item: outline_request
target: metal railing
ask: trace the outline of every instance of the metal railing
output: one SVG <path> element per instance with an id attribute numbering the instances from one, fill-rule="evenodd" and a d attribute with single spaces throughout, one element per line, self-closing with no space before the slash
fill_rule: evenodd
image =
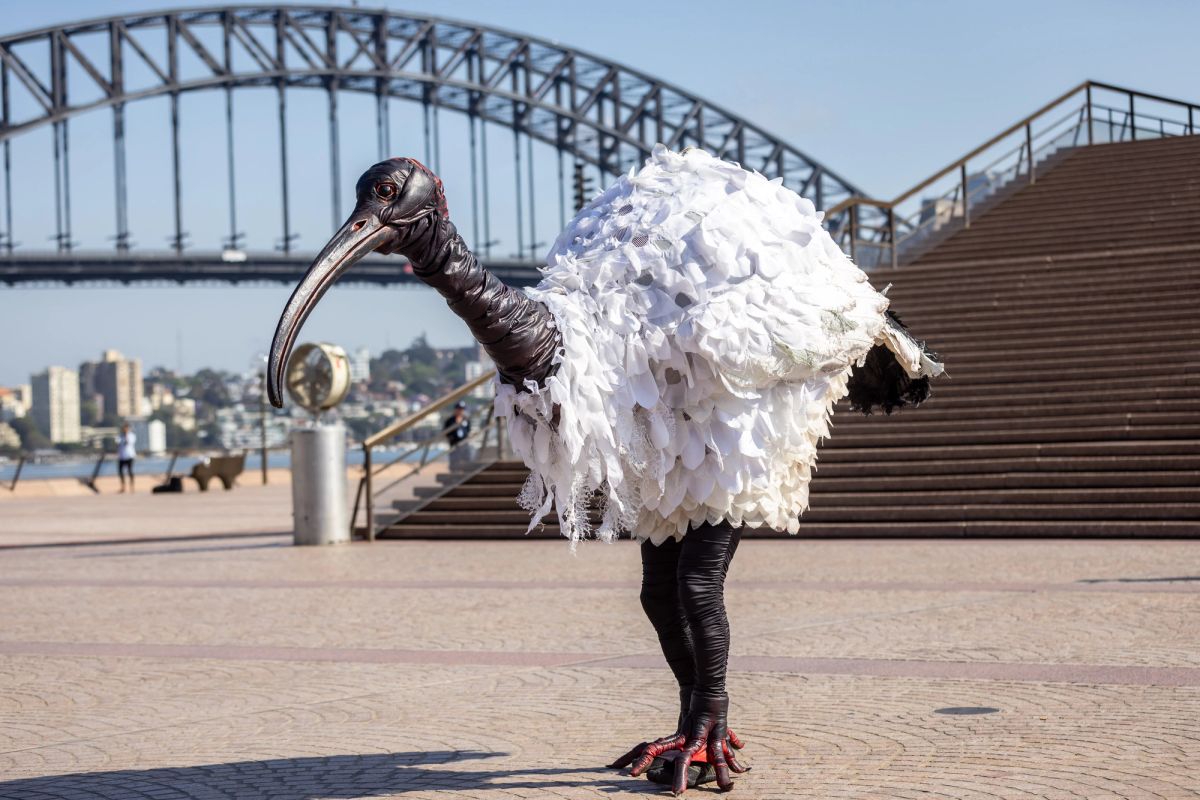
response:
<path id="1" fill-rule="evenodd" d="M 23 452 L 19 454 L 17 466 L 16 467 L 10 484 L 8 488 L 10 492 L 14 492 L 19 481 L 25 464 L 29 457 L 26 453 Z"/>
<path id="2" fill-rule="evenodd" d="M 433 426 L 424 440 L 381 463 L 374 452 L 408 431 L 428 426 L 428 418 L 490 383 L 495 377 L 495 372 L 488 372 L 438 398 L 428 405 L 362 441 L 363 473 L 356 492 L 350 523 L 352 538 L 356 532 L 360 508 L 365 511 L 364 535 L 370 541 L 374 541 L 376 534 L 401 516 L 411 513 L 501 458 L 505 452 L 504 426 L 495 416 L 493 407 L 489 403 L 484 419 L 462 443 L 452 446 L 444 439 L 440 425 Z M 394 513 L 382 521 L 378 508 L 380 501 L 426 470 L 430 465 L 449 455 L 456 446 L 474 455 L 467 463 L 450 465 L 449 474 L 441 477 L 441 491 L 410 505 L 401 513 Z M 392 470 L 406 467 L 398 473 Z"/>
<path id="3" fill-rule="evenodd" d="M 227 456 L 240 454 L 248 459 L 253 454 L 258 454 L 262 460 L 262 484 L 267 485 L 266 458 L 262 458 L 266 453 L 290 450 L 290 444 L 284 443 L 263 447 L 226 449 L 219 447 L 177 448 L 154 454 L 143 453 L 142 457 L 169 457 L 167 467 L 161 474 L 161 483 L 167 483 L 175 473 L 175 468 L 180 458 L 194 458 L 201 459 L 214 456 Z M 61 477 L 75 479 L 94 492 L 99 493 L 96 483 L 105 465 L 114 454 L 110 451 L 84 452 L 88 458 L 95 458 L 88 477 L 66 476 Z M 17 464 L 13 474 L 6 487 L 10 492 L 15 492 L 25 466 L 31 463 L 37 463 L 33 453 L 23 451 L 17 454 Z M 144 474 L 153 475 L 160 474 L 156 471 Z"/>
<path id="4" fill-rule="evenodd" d="M 826 210 L 826 222 L 833 237 L 864 270 L 910 261 L 953 232 L 970 227 L 972 218 L 1014 190 L 1035 181 L 1049 160 L 1072 148 L 1096 144 L 1196 134 L 1200 118 L 1200 105 L 1094 81 L 1083 82 L 890 201 L 854 196 Z"/>

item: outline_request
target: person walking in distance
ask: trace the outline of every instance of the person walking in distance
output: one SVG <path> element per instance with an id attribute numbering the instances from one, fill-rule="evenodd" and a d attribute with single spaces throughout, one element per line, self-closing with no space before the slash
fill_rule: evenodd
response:
<path id="1" fill-rule="evenodd" d="M 128 474 L 130 492 L 134 492 L 134 478 L 133 467 L 136 456 L 136 436 L 128 423 L 124 423 L 121 428 L 121 432 L 118 438 L 118 471 L 121 485 L 120 492 L 124 493 L 126 489 L 126 474 Z"/>

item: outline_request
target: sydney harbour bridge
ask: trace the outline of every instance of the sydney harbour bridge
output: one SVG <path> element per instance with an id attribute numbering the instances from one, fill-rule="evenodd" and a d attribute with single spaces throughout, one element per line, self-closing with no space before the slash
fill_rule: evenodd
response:
<path id="1" fill-rule="evenodd" d="M 783 182 L 825 209 L 860 192 L 802 151 L 749 121 L 676 86 L 602 57 L 513 32 L 463 22 L 377 10 L 288 5 L 210 7 L 108 17 L 0 37 L 0 283 L 65 284 L 101 282 L 295 281 L 317 247 L 348 213 L 352 181 L 363 167 L 390 155 L 413 155 L 445 176 L 456 223 L 490 267 L 511 284 L 533 283 L 539 258 L 582 198 L 642 161 L 658 141 L 674 149 L 697 145 Z M 369 259 L 342 280 L 385 284 L 413 280 L 397 259 Z M 315 204 L 326 213 L 317 231 L 297 218 Z M 349 137 L 362 139 L 348 165 Z"/>

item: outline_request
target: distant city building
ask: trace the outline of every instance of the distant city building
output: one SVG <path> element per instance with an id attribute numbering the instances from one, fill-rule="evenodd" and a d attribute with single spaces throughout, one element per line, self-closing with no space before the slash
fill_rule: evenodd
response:
<path id="1" fill-rule="evenodd" d="M 32 390 L 30 384 L 23 384 L 13 387 L 0 387 L 0 421 L 7 421 L 24 416 L 30 413 L 32 406 Z"/>
<path id="2" fill-rule="evenodd" d="M 14 387 L 17 395 L 24 407 L 26 413 L 30 413 L 32 406 L 32 389 L 30 384 L 25 384 Z"/>
<path id="3" fill-rule="evenodd" d="M 101 361 L 84 363 L 80 368 L 80 383 L 83 396 L 89 398 L 96 393 L 103 398 L 102 415 L 112 415 L 120 418 L 141 416 L 143 409 L 143 385 L 141 359 L 127 359 L 118 351 L 109 349 L 103 352 Z"/>
<path id="4" fill-rule="evenodd" d="M 21 440 L 15 429 L 6 422 L 0 422 L 0 448 L 17 449 L 21 448 Z"/>
<path id="5" fill-rule="evenodd" d="M 146 387 L 146 397 L 149 403 L 151 412 L 160 410 L 164 407 L 173 405 L 175 401 L 174 395 L 170 387 L 163 383 L 155 381 Z"/>
<path id="6" fill-rule="evenodd" d="M 0 387 L 0 422 L 6 423 L 14 419 L 25 416 L 26 412 L 26 408 L 18 395 L 16 390 Z"/>
<path id="7" fill-rule="evenodd" d="M 91 403 L 93 407 L 93 414 L 84 414 L 84 423 L 94 426 L 98 425 L 105 416 L 105 398 L 98 388 L 97 377 L 99 370 L 100 362 L 85 362 L 80 365 L 79 372 L 79 377 L 81 404 Z"/>
<path id="8" fill-rule="evenodd" d="M 477 360 L 465 362 L 464 368 L 466 381 L 469 382 L 485 374 L 495 372 L 495 365 L 487 356 L 480 353 Z M 495 389 L 491 383 L 485 383 L 471 393 L 471 397 L 485 401 L 494 397 Z"/>
<path id="9" fill-rule="evenodd" d="M 482 349 L 478 344 L 460 347 L 442 348 L 435 348 L 434 353 L 438 364 L 443 365 L 456 360 L 477 360 L 477 355 Z"/>
<path id="10" fill-rule="evenodd" d="M 32 414 L 35 424 L 53 443 L 76 443 L 80 441 L 80 401 L 78 373 L 61 366 L 50 366 L 45 372 L 32 376 Z"/>
<path id="11" fill-rule="evenodd" d="M 352 382 L 369 382 L 370 378 L 370 350 L 364 346 L 354 351 L 350 359 L 351 378 Z"/>
<path id="12" fill-rule="evenodd" d="M 80 442 L 85 445 L 92 448 L 102 448 L 106 443 L 110 444 L 115 442 L 119 434 L 119 429 L 111 426 L 105 427 L 82 425 L 80 429 Z"/>
<path id="13" fill-rule="evenodd" d="M 191 398 L 176 398 L 172 405 L 173 413 L 173 423 L 183 430 L 191 432 L 196 430 L 196 401 Z"/>
<path id="14" fill-rule="evenodd" d="M 261 412 L 256 408 L 251 409 L 239 404 L 235 407 L 218 409 L 215 415 L 215 419 L 219 433 L 219 444 L 224 448 L 230 450 L 259 448 L 263 442 Z M 291 425 L 287 418 L 269 415 L 266 420 L 266 446 L 272 447 L 287 444 Z"/>
<path id="15" fill-rule="evenodd" d="M 136 446 L 139 454 L 159 455 L 165 452 L 167 448 L 166 427 L 165 423 L 159 420 L 151 420 L 144 418 L 133 418 L 128 421 L 136 437 Z"/>

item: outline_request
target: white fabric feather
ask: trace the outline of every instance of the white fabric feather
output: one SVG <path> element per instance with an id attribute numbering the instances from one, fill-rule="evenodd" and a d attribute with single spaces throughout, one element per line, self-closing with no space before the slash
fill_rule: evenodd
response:
<path id="1" fill-rule="evenodd" d="M 528 382 L 523 392 L 498 383 L 495 410 L 507 419 L 513 446 L 532 471 L 520 502 L 533 513 L 532 528 L 554 507 L 563 533 L 574 541 L 593 535 L 608 540 L 625 530 L 656 543 L 685 534 L 690 524 L 721 521 L 797 532 L 820 440 L 828 435 L 832 405 L 845 394 L 850 369 L 877 342 L 902 345 L 885 324 L 887 301 L 831 239 L 812 203 L 774 181 L 695 149 L 676 154 L 659 145 L 641 170 L 623 177 L 584 208 L 558 238 L 548 256 L 543 281 L 529 294 L 548 306 L 563 337 L 555 373 L 540 387 Z M 598 495 L 603 521 L 592 531 L 587 506 Z M 906 365 L 918 366 L 908 351 Z"/>

